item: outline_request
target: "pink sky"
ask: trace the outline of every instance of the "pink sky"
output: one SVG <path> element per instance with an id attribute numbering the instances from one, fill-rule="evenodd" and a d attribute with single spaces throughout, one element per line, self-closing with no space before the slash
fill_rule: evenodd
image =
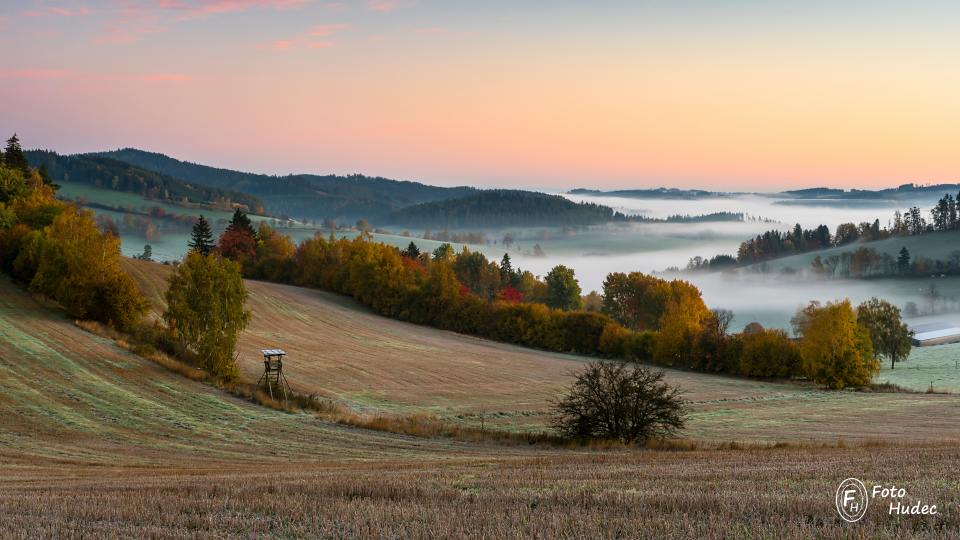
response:
<path id="1" fill-rule="evenodd" d="M 708 2 L 646 3 L 505 2 L 246 0 L 116 0 L 57 3 L 37 0 L 0 8 L 0 44 L 10 53 L 0 58 L 0 129 L 19 132 L 25 143 L 66 153 L 134 146 L 189 160 L 260 172 L 357 172 L 443 184 L 610 188 L 668 186 L 716 189 L 777 189 L 806 186 L 883 187 L 909 182 L 960 182 L 959 36 L 948 22 L 957 19 L 957 8 L 930 2 L 898 10 L 869 3 L 827 4 Z"/>

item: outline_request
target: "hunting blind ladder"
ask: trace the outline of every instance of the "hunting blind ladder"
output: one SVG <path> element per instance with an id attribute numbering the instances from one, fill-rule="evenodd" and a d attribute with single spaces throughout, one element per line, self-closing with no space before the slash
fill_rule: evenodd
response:
<path id="1" fill-rule="evenodd" d="M 275 399 L 273 392 L 275 386 L 278 391 L 278 397 L 282 391 L 285 400 L 287 400 L 291 389 L 283 373 L 283 358 L 286 354 L 285 351 L 278 349 L 261 350 L 264 358 L 264 372 L 259 381 L 258 386 L 261 382 L 266 385 L 271 399 Z"/>

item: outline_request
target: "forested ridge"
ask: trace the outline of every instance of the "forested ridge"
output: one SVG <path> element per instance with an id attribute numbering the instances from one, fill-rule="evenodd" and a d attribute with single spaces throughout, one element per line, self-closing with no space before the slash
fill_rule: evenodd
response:
<path id="1" fill-rule="evenodd" d="M 403 181 L 360 175 L 339 176 L 333 175 L 296 174 L 280 176 L 244 172 L 181 161 L 162 154 L 128 148 L 97 154 L 151 170 L 204 185 L 230 189 L 252 194 L 261 198 L 271 213 L 298 219 L 367 219 L 375 223 L 381 221 L 399 208 L 463 195 L 476 191 L 469 187 L 438 187 L 411 181 Z"/>
<path id="2" fill-rule="evenodd" d="M 467 196 L 413 206 L 393 213 L 389 219 L 390 223 L 398 225 L 444 228 L 540 226 L 574 226 L 600 224 L 627 218 L 615 212 L 609 207 L 591 203 L 576 203 L 561 196 L 520 190 L 484 190 Z"/>
<path id="3" fill-rule="evenodd" d="M 113 159 L 94 155 L 80 155 L 64 156 L 52 151 L 34 150 L 23 152 L 31 165 L 45 171 L 54 182 L 80 183 L 113 190 L 137 194 L 149 199 L 179 203 L 205 204 L 229 208 L 235 203 L 254 213 L 264 213 L 263 204 L 256 196 L 232 190 L 190 183 L 168 175 L 148 170 Z"/>

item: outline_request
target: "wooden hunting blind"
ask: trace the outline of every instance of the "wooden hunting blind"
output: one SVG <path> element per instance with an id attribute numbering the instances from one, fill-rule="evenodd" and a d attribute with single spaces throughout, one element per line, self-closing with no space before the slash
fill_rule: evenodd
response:
<path id="1" fill-rule="evenodd" d="M 257 384 L 259 385 L 262 381 L 266 386 L 271 398 L 275 399 L 273 392 L 275 386 L 278 391 L 278 397 L 282 391 L 285 400 L 288 399 L 288 395 L 290 391 L 289 385 L 283 373 L 283 358 L 286 354 L 285 351 L 278 349 L 266 349 L 261 351 L 264 358 L 264 372 Z"/>

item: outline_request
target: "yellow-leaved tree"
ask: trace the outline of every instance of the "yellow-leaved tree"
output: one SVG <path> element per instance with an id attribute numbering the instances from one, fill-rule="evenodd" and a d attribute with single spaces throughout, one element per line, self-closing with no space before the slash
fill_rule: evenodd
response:
<path id="1" fill-rule="evenodd" d="M 848 300 L 823 304 L 812 302 L 799 310 L 792 320 L 795 332 L 800 338 L 801 372 L 816 382 L 833 389 L 841 389 L 852 386 L 868 386 L 881 367 L 879 362 L 874 356 L 869 331 L 858 322 L 856 313 Z"/>
<path id="2" fill-rule="evenodd" d="M 52 224 L 31 235 L 17 260 L 21 267 L 28 266 L 36 270 L 30 282 L 30 290 L 55 299 L 71 317 L 97 320 L 114 326 L 122 330 L 131 330 L 139 321 L 148 306 L 136 285 L 120 266 L 120 240 L 113 235 L 100 232 L 90 212 L 68 205 L 53 220 Z"/>
<path id="3" fill-rule="evenodd" d="M 204 255 L 192 250 L 169 278 L 169 287 L 166 295 L 167 309 L 163 317 L 171 333 L 184 346 L 196 355 L 200 367 L 215 377 L 228 381 L 236 379 L 240 375 L 233 354 L 239 334 L 249 322 L 250 314 L 244 307 L 247 294 L 242 278 L 239 264 L 215 254 Z"/>

